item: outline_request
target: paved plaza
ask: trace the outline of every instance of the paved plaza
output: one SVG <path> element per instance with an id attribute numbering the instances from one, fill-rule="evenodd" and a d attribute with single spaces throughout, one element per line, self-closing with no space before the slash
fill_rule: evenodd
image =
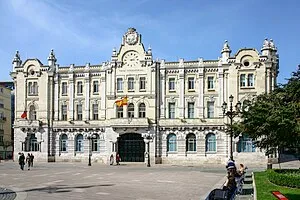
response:
<path id="1" fill-rule="evenodd" d="M 26 166 L 24 171 L 20 170 L 17 162 L 2 162 L 0 165 L 0 191 L 0 199 L 36 200 L 69 199 L 128 199 L 133 200 L 170 199 L 174 200 L 203 199 L 211 189 L 223 183 L 225 175 L 225 168 L 220 166 L 215 168 L 202 167 L 174 166 L 158 165 L 148 168 L 142 165 L 123 164 L 119 166 L 111 166 L 94 164 L 90 167 L 83 163 L 35 163 L 35 165 L 29 172 Z"/>

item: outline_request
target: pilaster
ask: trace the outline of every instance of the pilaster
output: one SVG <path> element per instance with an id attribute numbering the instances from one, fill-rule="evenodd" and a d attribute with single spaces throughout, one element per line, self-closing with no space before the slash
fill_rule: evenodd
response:
<path id="1" fill-rule="evenodd" d="M 198 116 L 199 118 L 203 118 L 204 116 L 203 117 L 204 112 L 203 114 L 204 104 L 204 77 L 203 68 L 199 68 L 199 85 L 198 90 L 199 88 L 198 93 Z"/>
<path id="2" fill-rule="evenodd" d="M 161 104 L 160 106 L 161 110 L 160 114 L 160 118 L 165 118 L 166 114 L 165 115 L 166 107 L 166 100 L 165 96 L 166 92 L 166 83 L 165 70 L 162 70 L 161 73 L 161 81 L 160 79 L 161 83 Z"/>
<path id="3" fill-rule="evenodd" d="M 74 76 L 73 73 L 71 74 L 69 74 L 69 85 L 68 83 L 69 87 L 69 120 L 74 120 L 74 78 L 73 80 Z"/>
<path id="4" fill-rule="evenodd" d="M 83 120 L 89 120 L 90 118 L 90 82 L 89 73 L 86 73 L 85 76 L 85 114 L 83 116 Z"/>
<path id="5" fill-rule="evenodd" d="M 59 120 L 59 100 L 58 102 L 59 96 L 59 91 L 60 93 L 59 89 L 58 78 L 58 74 L 55 75 L 54 84 L 54 120 L 57 120 L 55 121 Z"/>
<path id="6" fill-rule="evenodd" d="M 218 70 L 218 76 L 219 88 L 219 92 L 218 105 L 217 107 L 220 118 L 221 117 L 223 116 L 222 105 L 222 104 L 224 100 L 224 81 L 223 76 L 224 78 L 223 70 L 224 69 L 220 68 Z"/>
<path id="7" fill-rule="evenodd" d="M 105 119 L 106 117 L 106 79 L 105 77 L 101 77 L 100 82 L 101 80 L 100 85 L 100 89 L 99 87 L 100 91 L 99 89 L 101 96 L 100 111 L 99 115 L 100 113 L 100 118 Z"/>

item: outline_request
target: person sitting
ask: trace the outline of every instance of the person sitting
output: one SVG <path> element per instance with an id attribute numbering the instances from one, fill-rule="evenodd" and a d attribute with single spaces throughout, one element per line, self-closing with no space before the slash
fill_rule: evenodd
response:
<path id="1" fill-rule="evenodd" d="M 237 188 L 237 184 L 235 179 L 236 177 L 236 173 L 235 173 L 236 171 L 234 167 L 233 166 L 229 166 L 231 167 L 228 167 L 228 172 L 227 179 L 224 185 L 223 186 L 223 190 L 227 190 L 228 192 L 228 197 L 229 199 L 234 195 Z"/>

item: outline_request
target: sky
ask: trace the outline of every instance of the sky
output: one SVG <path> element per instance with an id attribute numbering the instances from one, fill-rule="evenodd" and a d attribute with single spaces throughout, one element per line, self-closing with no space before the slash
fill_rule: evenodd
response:
<path id="1" fill-rule="evenodd" d="M 86 63 L 97 64 L 110 60 L 113 47 L 120 48 L 122 37 L 129 27 L 134 27 L 142 36 L 142 41 L 145 47 L 151 46 L 154 59 L 164 59 L 168 61 L 176 61 L 180 58 L 187 60 L 196 60 L 201 57 L 205 59 L 217 59 L 220 55 L 224 40 L 228 40 L 233 55 L 240 49 L 246 47 L 260 50 L 265 38 L 273 39 L 278 49 L 280 60 L 278 82 L 285 83 L 299 63 L 300 31 L 299 21 L 300 17 L 300 0 L 294 0 L 213 0 L 99 0 L 0 0 L 0 59 L 1 67 L 0 80 L 12 80 L 9 74 L 12 69 L 12 61 L 16 50 L 19 50 L 23 62 L 28 58 L 38 58 L 42 63 L 47 64 L 47 58 L 51 49 L 55 51 L 57 62 L 60 66 L 79 65 L 85 65 Z"/>

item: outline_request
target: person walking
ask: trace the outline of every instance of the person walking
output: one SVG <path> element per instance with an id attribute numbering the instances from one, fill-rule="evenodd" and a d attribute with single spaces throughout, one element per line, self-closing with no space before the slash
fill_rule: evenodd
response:
<path id="1" fill-rule="evenodd" d="M 31 162 L 31 156 L 29 152 L 26 158 L 26 162 L 28 166 L 28 170 L 30 170 Z"/>
<path id="2" fill-rule="evenodd" d="M 110 165 L 113 165 L 114 163 L 114 158 L 113 154 L 111 154 L 110 159 Z"/>
<path id="3" fill-rule="evenodd" d="M 21 155 L 19 157 L 19 161 L 20 169 L 23 170 L 24 170 L 25 161 L 25 157 L 23 153 L 18 154 Z"/>
<path id="4" fill-rule="evenodd" d="M 33 167 L 34 155 L 31 153 L 30 157 L 31 167 Z"/>
<path id="5" fill-rule="evenodd" d="M 116 161 L 117 165 L 121 165 L 120 164 L 121 159 L 119 153 L 117 153 L 116 156 Z"/>

